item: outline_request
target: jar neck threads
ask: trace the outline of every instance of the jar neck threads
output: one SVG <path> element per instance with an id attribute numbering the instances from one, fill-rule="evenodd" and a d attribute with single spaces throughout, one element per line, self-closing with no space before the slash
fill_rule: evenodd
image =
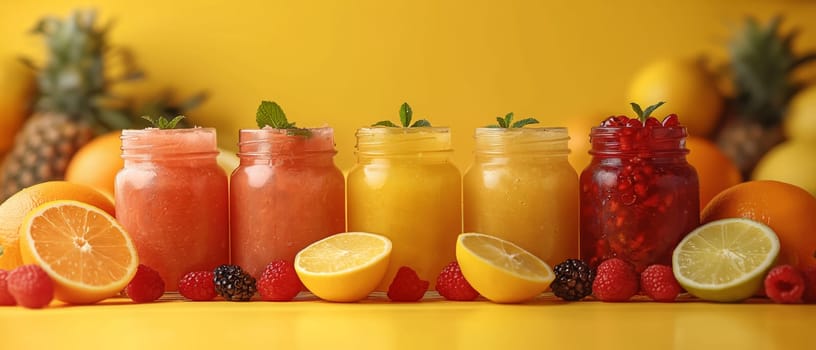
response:
<path id="1" fill-rule="evenodd" d="M 544 128 L 477 128 L 475 132 L 475 156 L 480 157 L 493 157 L 513 155 L 543 157 L 566 157 L 570 152 L 568 145 L 569 138 L 567 128 L 559 127 Z"/>
<path id="2" fill-rule="evenodd" d="M 356 134 L 357 138 L 356 152 L 359 160 L 374 158 L 448 158 L 452 152 L 450 128 L 444 127 L 395 128 L 388 127 L 359 128 Z"/>
<path id="3" fill-rule="evenodd" d="M 126 161 L 148 161 L 210 159 L 215 159 L 218 154 L 216 139 L 216 130 L 211 128 L 168 129 L 146 128 L 148 129 L 128 129 L 122 130 L 121 138 L 122 144 L 122 158 Z"/>
<path id="4" fill-rule="evenodd" d="M 326 159 L 331 161 L 333 156 L 337 153 L 334 146 L 333 129 L 328 127 L 309 128 L 307 134 L 297 133 L 292 133 L 291 130 L 270 128 L 258 129 L 241 129 L 239 135 L 239 150 L 238 155 L 242 162 L 247 161 L 251 162 L 260 161 L 308 159 Z"/>
<path id="5" fill-rule="evenodd" d="M 616 127 L 592 127 L 590 134 L 591 149 L 589 153 L 595 157 L 629 157 L 652 158 L 660 157 L 679 158 L 684 158 L 688 151 L 685 147 L 685 139 L 688 135 L 685 127 L 634 128 Z"/>

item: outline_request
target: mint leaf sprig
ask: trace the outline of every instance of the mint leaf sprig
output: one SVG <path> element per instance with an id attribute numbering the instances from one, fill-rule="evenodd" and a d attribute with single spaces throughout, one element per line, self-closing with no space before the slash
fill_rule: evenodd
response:
<path id="1" fill-rule="evenodd" d="M 640 121 L 645 124 L 647 119 L 650 117 L 651 113 L 664 104 L 666 102 L 662 101 L 648 107 L 643 111 L 640 106 L 636 103 L 632 102 L 630 104 L 637 115 Z"/>
<path id="2" fill-rule="evenodd" d="M 416 120 L 413 124 L 411 124 L 412 118 L 412 110 L 410 106 L 406 102 L 401 105 L 399 113 L 401 126 L 405 128 L 414 127 L 432 127 L 431 123 L 425 119 Z M 383 120 L 371 125 L 373 127 L 379 126 L 392 127 L 401 127 L 392 122 L 388 120 Z"/>
<path id="3" fill-rule="evenodd" d="M 287 135 L 311 136 L 311 132 L 308 129 L 296 127 L 296 123 L 292 122 L 290 123 L 281 107 L 276 102 L 270 101 L 262 101 L 256 112 L 256 121 L 259 128 L 263 128 L 267 126 L 277 129 L 284 129 L 287 131 Z"/>
<path id="4" fill-rule="evenodd" d="M 149 116 L 143 116 L 140 118 L 147 120 L 154 128 L 163 129 L 161 130 L 170 129 L 175 129 L 178 124 L 181 120 L 185 118 L 185 116 L 177 116 L 171 120 L 166 119 L 163 115 L 155 119 Z"/>
<path id="5" fill-rule="evenodd" d="M 538 124 L 539 122 L 536 118 L 527 118 L 523 119 L 513 122 L 514 114 L 513 112 L 509 112 L 503 119 L 501 116 L 496 117 L 498 124 L 487 125 L 487 128 L 522 128 L 527 125 Z"/>

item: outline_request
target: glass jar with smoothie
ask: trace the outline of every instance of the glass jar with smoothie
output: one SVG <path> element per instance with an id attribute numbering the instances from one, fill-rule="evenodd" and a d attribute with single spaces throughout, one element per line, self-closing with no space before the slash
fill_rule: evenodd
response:
<path id="1" fill-rule="evenodd" d="M 341 171 L 335 166 L 333 158 L 336 153 L 334 146 L 333 129 L 328 127 L 304 129 L 276 129 L 268 126 L 262 129 L 240 131 L 239 149 L 240 165 L 231 176 L 230 209 L 232 262 L 258 278 L 267 264 L 275 259 L 282 259 L 292 262 L 299 251 L 315 241 L 345 230 L 345 180 Z"/>
<path id="2" fill-rule="evenodd" d="M 490 128 L 476 128 L 474 161 L 463 177 L 464 231 L 490 234 L 515 243 L 553 266 L 566 259 L 579 257 L 580 232 L 578 175 L 569 163 L 567 158 L 569 151 L 567 144 L 569 138 L 566 128 Z"/>
<path id="3" fill-rule="evenodd" d="M 140 262 L 157 270 L 164 280 L 166 291 L 176 291 L 179 279 L 189 271 L 210 270 L 229 261 L 228 190 L 226 173 L 217 163 L 216 131 L 210 128 L 170 129 L 148 128 L 141 130 L 123 130 L 121 138 L 124 168 L 117 174 L 115 188 L 116 218 L 130 234 L 139 254 Z"/>
<path id="4" fill-rule="evenodd" d="M 378 127 L 362 128 L 357 131 L 357 165 L 348 173 L 347 188 L 348 230 L 370 232 L 387 236 L 393 243 L 389 269 L 378 290 L 386 290 L 400 266 L 408 266 L 415 270 L 421 279 L 430 281 L 432 290 L 439 273 L 445 265 L 455 260 L 455 246 L 457 237 L 461 232 L 461 174 L 451 160 L 451 137 L 449 128 L 424 126 L 420 127 Z M 403 125 L 409 125 L 403 118 Z M 430 125 L 426 122 L 418 125 Z"/>
<path id="5" fill-rule="evenodd" d="M 603 122 L 601 126 L 592 128 L 590 135 L 592 161 L 580 176 L 581 208 L 581 257 L 594 267 L 607 258 L 616 257 L 629 261 L 640 271 L 652 264 L 671 265 L 672 251 L 684 236 L 699 225 L 699 188 L 696 170 L 685 160 L 688 151 L 685 147 L 686 130 L 679 122 L 676 115 L 670 115 L 661 122 L 648 116 L 659 104 L 642 111 L 637 107 L 639 118 L 612 117 Z"/>

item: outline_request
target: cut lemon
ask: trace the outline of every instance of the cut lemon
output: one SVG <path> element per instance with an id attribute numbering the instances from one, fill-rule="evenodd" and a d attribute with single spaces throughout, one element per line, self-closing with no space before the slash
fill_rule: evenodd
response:
<path id="1" fill-rule="evenodd" d="M 55 282 L 55 297 L 65 302 L 75 304 L 84 304 L 93 303 L 114 296 L 125 288 L 136 272 L 138 264 L 138 255 L 130 237 L 111 215 L 95 206 L 72 200 L 59 200 L 45 203 L 30 211 L 24 219 L 20 227 L 20 250 L 24 263 L 39 264 Z"/>
<path id="2" fill-rule="evenodd" d="M 727 302 L 732 302 L 747 299 L 756 293 L 762 285 L 765 275 L 772 266 L 780 250 L 779 240 L 773 230 L 763 224 L 747 219 L 732 218 L 714 221 L 699 227 L 687 235 L 673 251 L 673 272 L 680 285 L 693 295 L 704 300 Z"/>
<path id="3" fill-rule="evenodd" d="M 296 271 L 304 286 L 317 296 L 324 300 L 340 302 L 352 302 L 364 299 L 376 288 L 383 278 L 388 268 L 392 246 L 391 241 L 386 237 L 375 234 L 360 232 L 347 232 L 333 235 L 316 242 L 306 247 L 296 255 L 294 264 Z"/>
<path id="4" fill-rule="evenodd" d="M 554 274 L 550 266 L 540 259 L 511 242 L 496 237 L 478 233 L 464 233 L 458 236 L 456 247 L 456 257 L 465 278 L 482 296 L 494 302 L 503 303 L 517 303 L 532 299 L 547 289 L 554 278 Z"/>

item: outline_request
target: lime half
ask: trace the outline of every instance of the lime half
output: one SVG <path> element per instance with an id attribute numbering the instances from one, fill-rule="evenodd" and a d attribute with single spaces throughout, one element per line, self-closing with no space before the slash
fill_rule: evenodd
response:
<path id="1" fill-rule="evenodd" d="M 772 266 L 779 252 L 780 246 L 777 235 L 768 227 L 752 220 L 732 218 L 714 221 L 699 227 L 687 235 L 673 251 L 673 272 L 680 285 L 693 295 L 704 300 L 724 302 L 733 302 L 747 299 L 756 293 L 762 285 L 765 275 Z"/>

